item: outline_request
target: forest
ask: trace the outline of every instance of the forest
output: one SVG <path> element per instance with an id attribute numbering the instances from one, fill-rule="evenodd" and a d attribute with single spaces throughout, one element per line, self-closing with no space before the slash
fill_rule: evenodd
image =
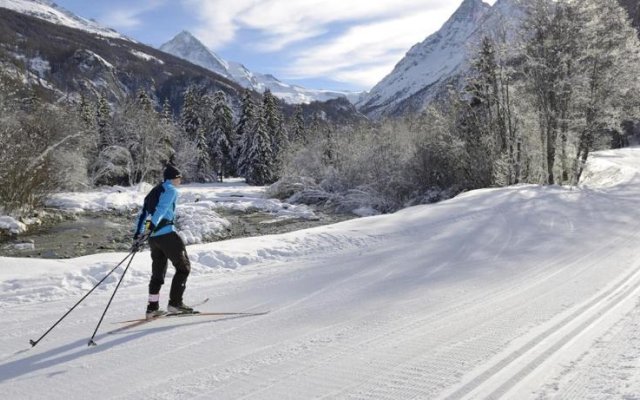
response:
<path id="1" fill-rule="evenodd" d="M 119 104 L 109 103 L 104 95 L 68 97 L 53 104 L 41 101 L 35 93 L 7 73 L 0 75 L 0 212 L 21 215 L 38 208 L 49 193 L 61 190 L 84 190 L 102 185 L 129 185 L 158 181 L 167 162 L 179 166 L 188 182 L 214 182 L 241 175 L 250 185 L 270 185 L 269 195 L 300 203 L 326 205 L 345 212 L 365 205 L 385 214 L 412 205 L 438 201 L 472 189 L 520 184 L 577 185 L 591 151 L 628 145 L 634 139 L 639 103 L 640 42 L 628 16 L 616 0 L 527 1 L 524 18 L 517 32 L 496 31 L 477 42 L 469 73 L 448 84 L 448 89 L 421 113 L 394 118 L 336 125 L 320 112 L 305 116 L 299 106 L 292 115 L 284 115 L 282 103 L 268 91 L 261 95 L 245 91 L 240 108 L 232 108 L 223 91 L 209 92 L 195 84 L 186 91 L 179 112 L 175 113 L 165 98 L 158 101 L 141 89 Z"/>

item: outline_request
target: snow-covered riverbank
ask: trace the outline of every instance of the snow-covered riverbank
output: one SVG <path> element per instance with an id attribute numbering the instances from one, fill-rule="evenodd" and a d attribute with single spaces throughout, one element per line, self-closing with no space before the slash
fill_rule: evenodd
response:
<path id="1" fill-rule="evenodd" d="M 27 225 L 7 216 L 0 217 L 0 230 L 4 228 L 6 236 L 17 234 L 19 239 L 0 246 L 0 255 L 60 257 L 89 254 L 102 250 L 124 250 L 130 245 L 131 231 L 144 197 L 153 186 L 146 184 L 133 187 L 108 187 L 86 192 L 56 193 L 48 199 L 46 216 L 51 217 L 53 213 L 60 218 L 43 223 L 43 218 L 32 218 L 29 222 L 32 229 L 27 230 Z M 187 244 L 192 244 L 255 234 L 280 232 L 331 222 L 332 218 L 315 212 L 309 207 L 302 205 L 294 205 L 265 197 L 266 188 L 249 186 L 239 179 L 233 179 L 223 183 L 183 185 L 180 189 L 181 194 L 177 209 L 177 226 L 181 235 Z M 288 229 L 283 225 L 292 225 Z"/>

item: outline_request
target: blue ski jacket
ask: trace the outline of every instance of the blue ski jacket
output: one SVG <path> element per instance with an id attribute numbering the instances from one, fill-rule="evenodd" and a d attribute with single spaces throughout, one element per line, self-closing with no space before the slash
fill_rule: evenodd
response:
<path id="1" fill-rule="evenodd" d="M 169 179 L 162 184 L 164 190 L 161 194 L 154 213 L 150 216 L 144 206 L 140 214 L 136 227 L 136 234 L 143 234 L 145 229 L 145 222 L 149 217 L 154 226 L 158 227 L 162 221 L 164 226 L 158 229 L 149 236 L 154 237 L 164 235 L 175 231 L 174 224 L 176 203 L 178 198 L 178 190 Z"/>

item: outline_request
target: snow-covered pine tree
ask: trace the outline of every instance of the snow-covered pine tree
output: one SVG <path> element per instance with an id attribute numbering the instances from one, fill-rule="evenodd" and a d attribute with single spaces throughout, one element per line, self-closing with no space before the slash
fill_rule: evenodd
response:
<path id="1" fill-rule="evenodd" d="M 232 159 L 232 151 L 235 141 L 235 133 L 233 127 L 233 117 L 224 92 L 220 91 L 215 93 L 213 100 L 212 119 L 211 130 L 209 134 L 209 142 L 210 154 L 212 158 L 212 164 L 216 169 L 219 180 L 222 181 L 224 176 L 228 176 L 228 174 L 235 172 L 234 163 Z"/>
<path id="2" fill-rule="evenodd" d="M 337 143 L 335 135 L 334 129 L 329 128 L 324 130 L 323 151 L 323 164 L 327 166 L 334 166 L 337 156 Z"/>
<path id="3" fill-rule="evenodd" d="M 303 109 L 301 105 L 297 105 L 295 108 L 294 113 L 291 124 L 290 135 L 290 141 L 294 143 L 299 143 L 301 144 L 307 142 L 307 135 L 304 117 L 303 113 Z"/>
<path id="4" fill-rule="evenodd" d="M 266 90 L 263 99 L 263 114 L 265 118 L 266 130 L 271 139 L 271 151 L 273 155 L 272 166 L 272 171 L 275 177 L 279 176 L 282 169 L 282 165 L 283 157 L 289 146 L 287 135 L 283 123 L 282 113 L 277 100 L 270 90 Z"/>
<path id="5" fill-rule="evenodd" d="M 250 90 L 246 89 L 245 90 L 242 97 L 242 108 L 240 118 L 236 128 L 236 134 L 237 140 L 233 150 L 234 154 L 232 158 L 235 160 L 237 172 L 240 176 L 245 176 L 247 171 L 248 153 L 253 137 L 253 133 L 257 122 L 256 119 L 260 111 L 256 109 L 256 104 L 255 104 Z"/>
<path id="6" fill-rule="evenodd" d="M 165 98 L 165 99 L 163 103 L 161 114 L 162 119 L 167 123 L 171 123 L 172 124 L 174 123 L 173 112 L 168 98 Z"/>
<path id="7" fill-rule="evenodd" d="M 479 149 L 470 149 L 475 155 L 470 154 L 471 158 L 478 157 L 481 164 L 479 173 L 484 175 L 483 184 L 508 185 L 520 182 L 520 171 L 521 147 L 518 129 L 518 120 L 512 96 L 514 70 L 508 57 L 505 32 L 497 32 L 491 37 L 487 36 L 483 37 L 478 53 L 472 63 L 470 76 L 465 89 L 469 110 L 462 112 L 472 120 L 465 122 L 472 131 L 465 134 L 473 136 L 464 139 L 477 142 Z"/>
<path id="8" fill-rule="evenodd" d="M 80 103 L 78 105 L 78 113 L 81 121 L 86 129 L 89 131 L 95 132 L 96 128 L 96 112 L 91 104 L 87 100 L 85 96 L 81 95 L 80 99 Z"/>
<path id="9" fill-rule="evenodd" d="M 497 76 L 497 67 L 494 43 L 490 38 L 485 36 L 482 40 L 478 53 L 472 63 L 470 77 L 467 81 L 465 92 L 468 102 L 458 98 L 462 118 L 460 131 L 469 157 L 469 166 L 468 183 L 469 187 L 487 187 L 493 184 L 495 175 L 494 168 L 502 153 L 507 148 L 507 141 L 501 112 Z"/>
<path id="10" fill-rule="evenodd" d="M 196 152 L 195 157 L 195 180 L 198 182 L 211 182 L 213 179 L 211 171 L 209 150 L 208 147 L 208 141 L 206 135 L 204 126 L 202 126 L 197 129 L 195 145 Z"/>
<path id="11" fill-rule="evenodd" d="M 154 107 L 151 99 L 147 93 L 144 89 L 140 89 L 137 94 L 137 99 L 138 103 L 142 108 L 144 111 L 149 112 L 153 111 Z"/>
<path id="12" fill-rule="evenodd" d="M 99 137 L 96 124 L 96 112 L 92 104 L 88 102 L 85 96 L 81 95 L 80 101 L 77 108 L 78 115 L 81 125 L 85 132 L 84 150 L 86 158 L 90 164 L 96 161 L 98 154 Z"/>
<path id="13" fill-rule="evenodd" d="M 182 129 L 184 130 L 190 140 L 197 141 L 198 131 L 202 123 L 199 113 L 199 100 L 200 96 L 198 96 L 194 87 L 189 87 L 185 92 L 180 121 Z"/>
<path id="14" fill-rule="evenodd" d="M 96 123 L 98 131 L 99 141 L 98 147 L 100 151 L 105 148 L 113 144 L 112 134 L 111 133 L 109 124 L 111 119 L 111 108 L 104 94 L 101 94 L 98 98 L 96 109 Z"/>
<path id="15" fill-rule="evenodd" d="M 247 143 L 246 160 L 246 172 L 245 177 L 248 184 L 253 185 L 263 185 L 273 183 L 274 179 L 273 162 L 274 158 L 273 154 L 272 145 L 273 141 L 269 136 L 267 129 L 267 116 L 264 110 L 258 118 L 254 129 L 249 135 L 251 139 L 250 143 Z"/>

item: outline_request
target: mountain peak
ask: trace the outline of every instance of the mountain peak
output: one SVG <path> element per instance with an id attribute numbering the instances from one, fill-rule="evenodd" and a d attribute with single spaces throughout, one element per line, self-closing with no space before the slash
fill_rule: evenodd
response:
<path id="1" fill-rule="evenodd" d="M 457 10 L 455 11 L 450 20 L 457 20 L 455 21 L 467 20 L 476 21 L 485 14 L 487 10 L 491 8 L 491 6 L 482 0 L 464 0 Z"/>
<path id="2" fill-rule="evenodd" d="M 171 40 L 180 39 L 185 39 L 199 41 L 192 33 L 186 30 L 182 30 L 181 32 L 174 36 L 175 37 Z"/>
<path id="3" fill-rule="evenodd" d="M 231 77 L 228 70 L 229 64 L 212 51 L 207 48 L 203 43 L 187 30 L 183 30 L 175 36 L 168 42 L 162 45 L 159 49 L 165 52 L 181 58 L 186 59 L 195 64 L 229 78 Z"/>
<path id="4" fill-rule="evenodd" d="M 186 30 L 183 30 L 177 34 L 168 42 L 163 45 L 164 46 L 172 43 L 175 44 L 180 43 L 187 44 L 191 46 L 196 46 L 201 47 L 206 49 L 206 46 L 197 38 L 190 32 Z"/>

